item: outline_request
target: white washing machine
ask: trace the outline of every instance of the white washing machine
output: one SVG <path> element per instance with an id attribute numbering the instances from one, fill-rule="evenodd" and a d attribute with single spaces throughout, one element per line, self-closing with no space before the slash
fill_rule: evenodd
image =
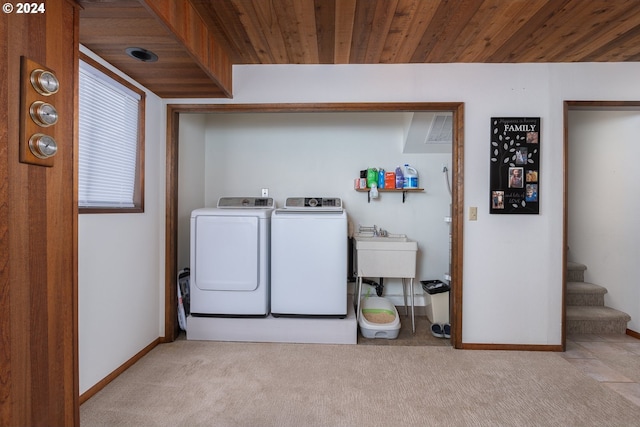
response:
<path id="1" fill-rule="evenodd" d="M 190 270 L 190 310 L 192 316 L 265 316 L 269 315 L 270 223 L 274 205 L 272 198 L 233 197 L 219 198 L 217 208 L 205 208 L 194 210 L 191 215 Z"/>
<path id="2" fill-rule="evenodd" d="M 275 210 L 272 217 L 271 264 L 271 312 L 273 316 L 332 317 L 345 317 L 347 313 L 347 215 L 339 198 L 300 198 L 287 198 L 284 208 Z"/>

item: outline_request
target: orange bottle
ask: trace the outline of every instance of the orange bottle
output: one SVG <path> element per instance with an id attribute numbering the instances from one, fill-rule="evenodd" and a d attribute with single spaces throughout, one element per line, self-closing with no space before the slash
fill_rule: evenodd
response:
<path id="1" fill-rule="evenodd" d="M 385 177 L 384 182 L 385 183 L 384 188 L 391 188 L 391 189 L 395 188 L 396 184 L 396 177 L 395 172 L 389 171 L 385 173 Z"/>

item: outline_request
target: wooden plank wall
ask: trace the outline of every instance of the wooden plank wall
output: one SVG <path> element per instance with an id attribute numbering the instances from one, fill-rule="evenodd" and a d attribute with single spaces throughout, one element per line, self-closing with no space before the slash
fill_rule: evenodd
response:
<path id="1" fill-rule="evenodd" d="M 17 10 L 0 16 L 0 133 L 0 425 L 45 426 L 79 425 L 77 341 L 77 242 L 76 173 L 74 161 L 77 144 L 75 138 L 77 94 L 78 6 L 70 0 L 46 1 L 44 13 L 18 14 Z M 60 121 L 46 131 L 57 140 L 58 149 L 53 168 L 19 163 L 20 81 L 21 55 L 54 70 L 60 81 L 60 90 L 54 99 Z"/>

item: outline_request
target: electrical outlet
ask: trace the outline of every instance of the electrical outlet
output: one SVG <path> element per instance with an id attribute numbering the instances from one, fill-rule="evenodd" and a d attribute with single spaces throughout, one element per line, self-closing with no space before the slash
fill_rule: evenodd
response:
<path id="1" fill-rule="evenodd" d="M 261 193 L 262 197 L 267 197 L 269 196 L 269 192 L 268 188 L 262 188 Z"/>

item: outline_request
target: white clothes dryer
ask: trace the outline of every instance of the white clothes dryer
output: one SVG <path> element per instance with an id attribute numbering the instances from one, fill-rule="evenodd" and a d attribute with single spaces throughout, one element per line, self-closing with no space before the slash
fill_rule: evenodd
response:
<path id="1" fill-rule="evenodd" d="M 274 205 L 273 198 L 231 197 L 219 198 L 217 208 L 203 208 L 194 210 L 191 215 L 190 270 L 191 274 L 190 287 L 190 310 L 192 316 L 268 316 L 270 307 L 269 281 L 270 277 L 270 223 Z"/>
<path id="2" fill-rule="evenodd" d="M 300 198 L 286 198 L 285 208 L 275 210 L 272 217 L 271 272 L 271 312 L 274 317 L 285 316 L 318 317 L 347 317 L 347 215 L 339 198 Z"/>

